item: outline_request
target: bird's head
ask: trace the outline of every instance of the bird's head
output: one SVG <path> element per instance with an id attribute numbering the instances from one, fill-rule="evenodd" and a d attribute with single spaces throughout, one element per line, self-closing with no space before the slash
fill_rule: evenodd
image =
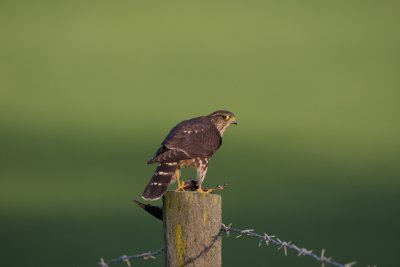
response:
<path id="1" fill-rule="evenodd" d="M 234 113 L 224 110 L 219 110 L 214 112 L 209 115 L 208 116 L 213 124 L 214 124 L 219 131 L 221 135 L 222 136 L 224 132 L 229 126 L 233 124 L 237 125 L 238 123 L 235 117 Z"/>

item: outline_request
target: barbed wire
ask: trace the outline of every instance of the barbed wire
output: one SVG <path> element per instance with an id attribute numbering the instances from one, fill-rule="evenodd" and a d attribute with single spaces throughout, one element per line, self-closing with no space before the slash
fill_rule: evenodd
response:
<path id="1" fill-rule="evenodd" d="M 238 233 L 237 238 L 244 236 L 248 236 L 253 237 L 259 239 L 259 247 L 264 243 L 268 246 L 270 244 L 277 246 L 280 251 L 282 248 L 287 257 L 287 249 L 295 250 L 299 256 L 308 256 L 312 258 L 321 263 L 323 267 L 325 266 L 325 264 L 338 267 L 350 267 L 354 266 L 357 262 L 355 261 L 343 264 L 336 261 L 332 260 L 332 257 L 325 256 L 325 249 L 322 249 L 321 254 L 319 255 L 308 249 L 299 247 L 290 241 L 283 241 L 273 235 L 269 235 L 265 233 L 261 234 L 254 232 L 254 229 L 244 229 L 244 230 L 231 227 L 232 223 L 228 225 L 222 224 L 221 233 L 225 233 L 229 238 L 229 233 L 232 232 Z"/>
<path id="2" fill-rule="evenodd" d="M 259 247 L 263 244 L 269 245 L 270 244 L 277 246 L 278 250 L 283 250 L 285 255 L 287 256 L 287 251 L 288 249 L 296 251 L 298 256 L 307 256 L 312 258 L 321 263 L 323 267 L 325 266 L 325 264 L 337 267 L 350 267 L 354 266 L 357 262 L 355 261 L 344 264 L 333 260 L 332 257 L 325 256 L 325 249 L 322 249 L 319 255 L 308 249 L 300 247 L 296 245 L 290 241 L 282 241 L 277 237 L 273 235 L 255 233 L 254 229 L 244 229 L 232 228 L 232 223 L 228 225 L 222 224 L 220 234 L 222 235 L 225 233 L 228 238 L 231 232 L 239 233 L 235 238 L 239 238 L 243 236 L 247 236 L 257 238 L 259 241 Z M 139 254 L 128 256 L 124 255 L 112 260 L 105 262 L 103 258 L 100 259 L 99 265 L 102 267 L 109 267 L 109 265 L 120 262 L 124 262 L 130 267 L 131 267 L 131 260 L 140 259 L 155 259 L 157 255 L 164 251 L 164 247 L 163 247 L 155 251 L 151 251 Z"/>
<path id="3" fill-rule="evenodd" d="M 106 262 L 103 258 L 100 258 L 100 260 L 99 265 L 102 267 L 109 267 L 109 265 L 110 265 L 121 262 L 125 262 L 128 266 L 128 267 L 132 267 L 131 260 L 138 259 L 142 259 L 146 260 L 151 259 L 156 259 L 156 255 L 157 255 L 164 251 L 164 247 L 161 248 L 155 251 L 144 252 L 144 253 L 128 256 L 127 255 L 123 255 L 119 257 Z"/>

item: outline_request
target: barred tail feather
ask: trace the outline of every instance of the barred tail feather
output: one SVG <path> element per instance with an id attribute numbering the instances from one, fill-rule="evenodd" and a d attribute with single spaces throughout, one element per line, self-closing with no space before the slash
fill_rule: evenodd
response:
<path id="1" fill-rule="evenodd" d="M 177 164 L 173 163 L 161 163 L 157 168 L 152 178 L 151 178 L 142 195 L 142 198 L 146 200 L 156 200 L 163 196 L 165 193 L 169 184 L 170 184 L 177 169 Z"/>

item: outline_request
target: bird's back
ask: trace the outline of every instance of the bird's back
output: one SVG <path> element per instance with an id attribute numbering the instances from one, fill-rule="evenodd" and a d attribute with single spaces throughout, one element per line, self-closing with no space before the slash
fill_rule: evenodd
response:
<path id="1" fill-rule="evenodd" d="M 156 162 L 164 158 L 162 154 L 169 153 L 166 159 L 171 160 L 178 160 L 189 159 L 197 157 L 210 157 L 218 149 L 221 144 L 222 140 L 221 136 L 217 129 L 206 115 L 201 117 L 198 117 L 188 120 L 183 121 L 178 124 L 172 129 L 164 140 L 159 148 L 156 152 L 152 160 L 148 161 L 151 163 Z"/>

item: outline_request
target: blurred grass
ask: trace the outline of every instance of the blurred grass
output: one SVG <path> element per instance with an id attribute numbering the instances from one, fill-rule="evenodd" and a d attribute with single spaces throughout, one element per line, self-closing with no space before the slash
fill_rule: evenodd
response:
<path id="1" fill-rule="evenodd" d="M 224 221 L 242 227 L 270 233 L 313 249 L 324 248 L 339 261 L 359 260 L 360 265 L 397 266 L 397 240 L 400 236 L 399 192 L 400 160 L 399 89 L 399 3 L 392 1 L 375 2 L 371 1 L 323 3 L 315 2 L 194 2 L 165 3 L 86 1 L 55 2 L 49 1 L 2 1 L 0 5 L 0 212 L 1 254 L 4 266 L 94 266 L 100 256 L 108 258 L 160 248 L 162 243 L 161 224 L 140 211 L 131 201 L 139 197 L 154 168 L 145 164 L 171 127 L 181 120 L 225 108 L 236 112 L 240 125 L 227 131 L 223 146 L 212 161 L 206 181 L 210 187 L 228 181 L 232 185 L 223 193 Z M 247 264 L 250 258 L 256 265 L 291 266 L 310 266 L 310 260 L 292 255 L 286 258 L 272 248 L 258 248 L 256 241 L 226 239 L 224 243 L 224 265 L 231 266 Z M 161 266 L 163 261 L 161 257 L 153 262 L 139 263 L 148 266 Z M 238 251 L 245 251 L 246 258 L 239 255 Z"/>

